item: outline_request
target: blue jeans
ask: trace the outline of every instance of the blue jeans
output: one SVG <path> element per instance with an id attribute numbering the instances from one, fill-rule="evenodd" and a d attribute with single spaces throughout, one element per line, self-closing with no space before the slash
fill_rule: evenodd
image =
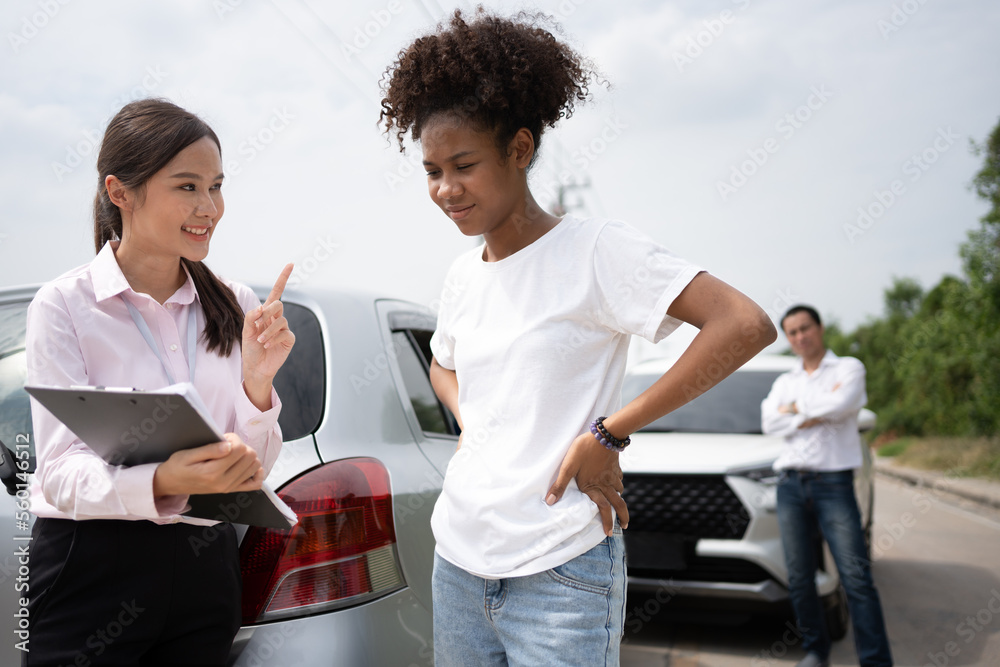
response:
<path id="1" fill-rule="evenodd" d="M 859 663 L 863 667 L 885 667 L 893 665 L 880 600 L 871 575 L 871 564 L 866 552 L 860 514 L 855 496 L 852 470 L 832 472 L 783 471 L 777 490 L 777 513 L 789 579 L 789 593 L 798 624 L 803 635 L 803 648 L 825 659 L 829 656 L 831 644 L 826 628 L 822 606 L 816 590 L 815 575 L 818 565 L 814 539 L 817 526 L 828 544 L 847 596 Z"/>
<path id="2" fill-rule="evenodd" d="M 486 579 L 470 574 L 436 555 L 433 574 L 434 650 L 436 667 L 512 667 L 517 666 L 618 667 L 624 619 L 626 577 L 622 531 L 616 527 L 615 533 L 592 549 L 562 565 L 537 574 L 503 579 Z"/>

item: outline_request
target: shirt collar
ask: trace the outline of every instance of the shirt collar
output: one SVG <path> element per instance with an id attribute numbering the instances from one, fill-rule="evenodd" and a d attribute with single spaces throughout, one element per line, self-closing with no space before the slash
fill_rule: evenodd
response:
<path id="1" fill-rule="evenodd" d="M 116 297 L 125 292 L 133 292 L 116 259 L 114 252 L 119 242 L 115 241 L 107 241 L 90 265 L 90 272 L 94 290 L 95 298 L 98 303 Z M 184 284 L 164 303 L 174 303 L 180 305 L 191 304 L 198 296 L 191 276 L 186 266 L 182 265 L 186 278 Z"/>
<path id="2" fill-rule="evenodd" d="M 839 358 L 832 350 L 827 349 L 817 368 L 817 370 L 834 363 Z M 800 357 L 797 364 L 793 369 L 796 374 L 805 374 L 806 372 L 804 368 L 804 362 Z"/>

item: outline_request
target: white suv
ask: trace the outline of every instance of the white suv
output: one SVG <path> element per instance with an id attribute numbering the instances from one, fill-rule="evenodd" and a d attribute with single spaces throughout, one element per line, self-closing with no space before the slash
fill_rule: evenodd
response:
<path id="1" fill-rule="evenodd" d="M 632 444 L 620 458 L 630 519 L 625 535 L 630 591 L 669 592 L 672 598 L 714 608 L 738 610 L 788 606 L 787 577 L 776 514 L 776 473 L 771 469 L 784 443 L 781 437 L 762 435 L 760 405 L 778 376 L 800 362 L 794 357 L 760 354 L 711 390 L 632 436 Z M 848 628 L 846 599 L 830 553 L 817 535 L 816 548 L 824 553 L 816 579 L 818 590 L 826 605 L 828 630 L 833 638 L 840 639 Z M 664 374 L 674 359 L 658 359 L 637 364 L 628 371 L 623 387 L 623 402 L 631 401 Z M 870 450 L 864 445 L 864 466 L 855 473 L 856 489 L 866 537 L 870 543 L 873 500 L 873 483 Z M 875 414 L 863 409 L 858 421 L 864 431 L 875 425 Z"/>

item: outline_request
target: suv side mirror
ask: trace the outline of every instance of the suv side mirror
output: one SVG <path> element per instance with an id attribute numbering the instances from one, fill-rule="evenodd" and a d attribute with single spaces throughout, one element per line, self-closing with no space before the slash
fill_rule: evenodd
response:
<path id="1" fill-rule="evenodd" d="M 863 408 L 859 411 L 858 420 L 858 426 L 859 432 L 866 432 L 871 430 L 875 427 L 877 419 L 876 414 L 870 410 Z"/>

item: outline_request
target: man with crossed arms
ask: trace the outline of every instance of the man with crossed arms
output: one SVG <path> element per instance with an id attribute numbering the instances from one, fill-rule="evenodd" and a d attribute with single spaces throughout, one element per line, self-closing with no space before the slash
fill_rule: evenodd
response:
<path id="1" fill-rule="evenodd" d="M 815 583 L 817 557 L 813 537 L 820 529 L 834 558 L 848 601 L 860 667 L 891 667 L 892 658 L 879 597 L 872 578 L 853 482 L 853 471 L 862 465 L 862 445 L 858 431 L 858 413 L 867 401 L 864 364 L 852 357 L 839 357 L 824 347 L 821 319 L 814 308 L 800 304 L 789 309 L 780 322 L 793 351 L 803 363 L 778 377 L 762 406 L 763 433 L 785 436 L 785 445 L 773 468 L 780 473 L 777 491 L 777 512 L 789 581 L 789 594 L 807 655 L 797 667 L 827 667 L 831 645 Z"/>

